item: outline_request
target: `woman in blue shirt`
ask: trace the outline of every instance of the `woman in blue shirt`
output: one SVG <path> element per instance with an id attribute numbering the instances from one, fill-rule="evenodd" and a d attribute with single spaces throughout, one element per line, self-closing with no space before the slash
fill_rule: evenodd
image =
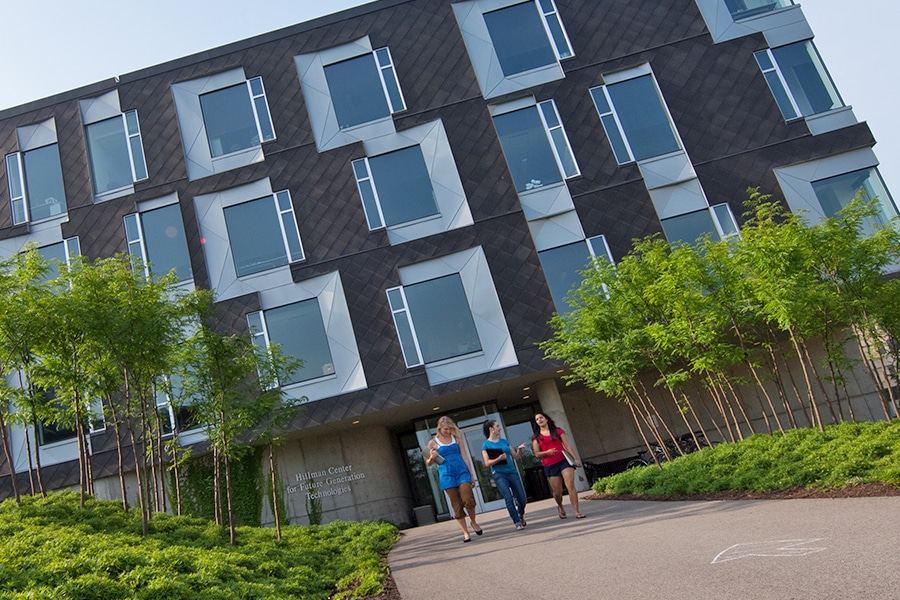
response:
<path id="1" fill-rule="evenodd" d="M 520 458 L 525 442 L 512 450 L 507 440 L 500 437 L 501 427 L 498 421 L 487 419 L 483 425 L 483 431 L 487 440 L 483 443 L 482 450 L 484 464 L 491 468 L 492 475 L 497 487 L 504 499 L 510 516 L 516 526 L 516 530 L 521 530 L 527 525 L 524 516 L 526 501 L 526 495 L 524 487 L 514 462 Z"/>

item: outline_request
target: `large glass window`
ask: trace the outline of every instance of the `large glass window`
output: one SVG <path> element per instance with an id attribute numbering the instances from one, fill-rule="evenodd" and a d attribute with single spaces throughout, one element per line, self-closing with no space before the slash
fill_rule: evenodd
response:
<path id="1" fill-rule="evenodd" d="M 253 274 L 289 264 L 304 258 L 298 229 L 289 193 L 284 190 L 272 195 L 247 202 L 226 207 L 224 211 L 229 240 L 236 271 L 238 277 Z"/>
<path id="2" fill-rule="evenodd" d="M 275 139 L 274 130 L 268 110 L 261 78 L 257 77 L 244 83 L 200 95 L 199 99 L 209 144 L 210 153 L 212 158 L 258 146 L 261 142 Z"/>
<path id="3" fill-rule="evenodd" d="M 877 199 L 878 213 L 865 219 L 863 224 L 865 233 L 870 234 L 887 225 L 897 214 L 894 204 L 876 169 L 872 168 L 859 170 L 812 182 L 812 187 L 825 215 L 829 217 L 835 217 L 839 211 L 845 208 L 854 200 L 858 198 L 862 202 L 867 204 Z"/>
<path id="4" fill-rule="evenodd" d="M 792 0 L 724 0 L 727 7 L 732 16 L 735 20 L 752 17 L 772 11 L 793 4 Z"/>
<path id="5" fill-rule="evenodd" d="M 40 247 L 37 250 L 41 257 L 49 263 L 49 270 L 46 276 L 47 281 L 55 279 L 59 276 L 59 265 L 71 266 L 73 259 L 80 255 L 80 246 L 78 237 L 72 237 L 64 240 L 60 242 Z"/>
<path id="6" fill-rule="evenodd" d="M 571 57 L 573 54 L 566 34 L 552 0 L 542 0 L 538 3 L 529 1 L 484 13 L 483 17 L 504 76 L 509 76 L 555 63 L 558 59 Z"/>
<path id="7" fill-rule="evenodd" d="M 6 156 L 8 182 L 12 207 L 14 223 L 18 224 L 31 221 L 36 221 L 61 215 L 67 211 L 65 194 L 57 143 Z"/>
<path id="8" fill-rule="evenodd" d="M 353 161 L 353 167 L 369 225 L 371 230 L 410 222 L 439 214 L 432 183 L 422 152 L 421 147 L 417 145 L 372 157 Z"/>
<path id="9" fill-rule="evenodd" d="M 405 110 L 405 106 L 391 57 L 387 48 L 380 48 L 369 54 L 359 56 L 324 66 L 324 72 L 339 127 L 344 129 L 388 117 L 393 113 Z"/>
<path id="10" fill-rule="evenodd" d="M 822 113 L 843 106 L 842 101 L 815 48 L 809 40 L 775 48 L 756 52 L 755 57 L 786 120 Z"/>
<path id="11" fill-rule="evenodd" d="M 619 165 L 651 158 L 680 150 L 681 146 L 674 126 L 652 75 L 646 74 L 619 82 L 591 89 L 590 92 Z"/>
<path id="12" fill-rule="evenodd" d="M 86 138 L 94 192 L 98 195 L 130 186 L 135 182 L 147 178 L 147 172 L 136 111 L 130 111 L 119 116 L 86 125 Z"/>
<path id="13" fill-rule="evenodd" d="M 539 252 L 542 267 L 550 289 L 551 295 L 559 313 L 564 313 L 570 311 L 571 307 L 565 299 L 570 290 L 580 285 L 583 279 L 582 271 L 586 270 L 589 266 L 591 255 L 588 245 L 583 240 L 577 242 Z"/>
<path id="14" fill-rule="evenodd" d="M 411 367 L 443 360 L 481 351 L 482 347 L 462 282 L 458 273 L 392 289 L 387 292 L 407 365 Z"/>
<path id="15" fill-rule="evenodd" d="M 126 216 L 124 221 L 129 253 L 134 256 L 140 257 L 145 266 L 146 273 L 166 274 L 174 270 L 179 280 L 184 281 L 192 279 L 192 272 L 181 212 L 178 203 Z"/>
<path id="16" fill-rule="evenodd" d="M 554 103 L 550 100 L 525 108 L 495 115 L 493 120 L 517 190 L 523 192 L 560 182 L 564 179 L 578 175 L 579 171 Z"/>
<path id="17" fill-rule="evenodd" d="M 283 355 L 293 357 L 302 361 L 302 367 L 288 376 L 288 380 L 279 382 L 283 385 L 298 383 L 334 374 L 335 370 L 318 299 L 313 298 L 295 303 L 261 312 L 252 313 L 247 316 L 253 342 L 262 349 L 266 349 L 271 343 L 279 344 Z"/>
<path id="18" fill-rule="evenodd" d="M 720 204 L 704 210 L 697 211 L 661 220 L 665 235 L 670 244 L 682 243 L 689 244 L 694 244 L 701 238 L 708 236 L 715 240 L 725 239 L 738 235 L 739 231 L 730 208 L 727 204 Z"/>

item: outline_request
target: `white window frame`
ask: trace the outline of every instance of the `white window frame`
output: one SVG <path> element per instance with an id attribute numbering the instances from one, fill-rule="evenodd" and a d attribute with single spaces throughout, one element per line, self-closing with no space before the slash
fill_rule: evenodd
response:
<path id="1" fill-rule="evenodd" d="M 372 231 L 385 228 L 385 223 L 382 206 L 374 180 L 372 176 L 369 161 L 369 156 L 351 161 L 354 175 L 360 195 L 369 230 Z M 365 199 L 369 194 L 372 198 L 374 203 L 374 207 L 369 207 Z"/>
<path id="2" fill-rule="evenodd" d="M 575 57 L 575 52 L 554 0 L 469 0 L 451 4 L 481 90 L 483 98 L 490 99 L 565 78 L 560 61 Z M 483 14 L 529 2 L 534 5 L 543 26 L 545 34 L 556 57 L 555 63 L 508 76 L 504 75 Z M 551 30 L 551 20 L 559 26 L 567 43 L 570 55 L 566 56 L 564 50 L 559 48 Z M 546 10 L 543 6 L 548 1 L 551 5 L 553 10 Z"/>
<path id="3" fill-rule="evenodd" d="M 605 77 L 607 83 L 588 89 L 598 114 L 614 155 L 619 165 L 655 160 L 662 156 L 684 151 L 684 146 L 673 118 L 654 74 L 647 64 L 638 68 Z M 668 153 L 637 160 L 608 90 L 609 86 L 649 75 L 661 106 L 666 115 L 673 136 L 679 148 Z M 623 162 L 616 152 L 607 127 L 607 119 L 603 118 L 612 116 L 616 131 L 623 143 L 628 155 Z M 596 90 L 602 91 L 605 100 L 610 111 L 602 112 L 596 102 L 594 95 Z"/>
<path id="4" fill-rule="evenodd" d="M 186 158 L 187 173 L 190 180 L 195 180 L 263 161 L 265 157 L 262 149 L 264 144 L 276 139 L 276 134 L 271 118 L 271 114 L 261 76 L 247 78 L 242 67 L 208 76 L 172 84 L 171 88 Z M 260 141 L 258 145 L 218 156 L 213 157 L 200 102 L 200 96 L 236 86 L 244 83 L 253 112 Z M 264 138 L 257 101 L 264 101 L 267 121 L 273 135 L 269 140 Z M 253 93 L 251 82 L 259 82 L 262 94 Z"/>
<path id="5" fill-rule="evenodd" d="M 537 103 L 538 114 L 548 135 L 548 139 L 559 169 L 563 175 L 563 179 L 566 180 L 576 177 L 580 175 L 580 170 L 554 100 L 551 99 Z M 567 154 L 574 168 L 574 172 L 568 173 L 562 157 L 563 151 Z M 556 121 L 557 125 L 551 125 L 547 118 L 546 111 L 551 111 Z M 558 141 L 553 134 L 555 131 L 560 133 L 562 139 Z"/>
<path id="6" fill-rule="evenodd" d="M 794 95 L 786 81 L 782 72 L 770 48 L 754 53 L 757 63 L 767 82 L 781 112 L 786 121 L 790 121 L 803 118 L 802 112 L 794 97 Z M 780 92 L 788 99 L 791 108 L 794 114 L 790 115 L 784 114 L 784 108 L 777 102 L 778 94 L 775 90 L 771 90 L 771 84 L 767 75 L 774 72 L 780 86 Z M 770 68 L 764 67 L 759 58 L 760 53 L 766 55 L 767 59 L 772 66 Z"/>
<path id="7" fill-rule="evenodd" d="M 536 0 L 535 3 L 538 10 L 542 17 L 542 21 L 549 40 L 558 60 L 560 61 L 575 57 L 575 53 L 566 30 L 563 24 L 554 0 Z M 557 42 L 552 30 L 551 21 L 555 23 L 559 28 L 564 38 L 566 45 L 566 54 L 558 47 Z"/>
<path id="8" fill-rule="evenodd" d="M 386 99 L 392 115 L 406 110 L 406 104 L 391 54 L 388 47 L 384 46 L 373 50 L 376 65 Z M 399 97 L 400 105 L 395 107 L 389 87 L 388 78 L 392 82 Z M 382 61 L 382 52 L 386 57 L 386 61 Z"/>
<path id="9" fill-rule="evenodd" d="M 281 234 L 285 255 L 288 261 L 288 265 L 306 260 L 305 254 L 289 190 L 281 190 L 256 198 L 249 199 L 244 202 L 232 204 L 223 208 L 223 214 L 234 205 L 263 200 L 269 196 L 274 204 L 278 220 L 279 229 Z M 262 273 L 283 267 L 283 265 L 254 273 L 238 276 L 239 278 L 254 277 L 258 276 Z M 298 252 L 294 253 L 291 247 L 291 242 L 289 238 L 292 234 L 296 236 L 296 241 Z M 289 233 L 285 220 L 290 220 L 292 228 Z M 282 208 L 282 204 L 286 204 L 286 208 Z M 229 248 L 231 243 L 229 238 Z M 235 273 L 237 268 L 235 264 Z"/>
<path id="10" fill-rule="evenodd" d="M 710 206 L 709 210 L 721 240 L 725 240 L 734 237 L 740 237 L 740 229 L 729 204 L 725 203 L 722 203 Z M 722 222 L 723 216 L 730 220 L 730 230 L 727 234 Z"/>
<path id="11" fill-rule="evenodd" d="M 138 115 L 136 109 L 122 113 L 122 115 L 133 179 L 134 182 L 142 181 L 149 178 Z M 134 132 L 129 123 L 129 116 L 133 116 L 134 126 Z M 140 157 L 135 157 L 135 143 L 140 150 Z M 137 166 L 140 166 L 140 173 Z"/>
<path id="12" fill-rule="evenodd" d="M 614 260 L 605 235 L 601 234 L 599 235 L 586 238 L 589 251 L 592 257 L 599 258 L 605 258 L 609 261 L 611 265 L 615 265 Z"/>
<path id="13" fill-rule="evenodd" d="M 401 349 L 407 369 L 425 365 L 424 362 L 418 338 L 412 318 L 408 308 L 408 304 L 403 286 L 397 286 L 386 290 L 386 294 L 391 311 L 393 320 L 401 342 Z M 409 334 L 413 344 L 413 348 L 408 348 L 402 342 L 404 336 L 399 334 L 402 331 Z M 400 306 L 395 306 L 395 302 L 392 299 L 392 293 L 396 293 L 402 303 Z"/>
<path id="14" fill-rule="evenodd" d="M 789 122 L 794 120 L 815 118 L 821 115 L 836 111 L 846 106 L 812 39 L 806 39 L 755 52 L 754 56 L 760 69 L 785 120 Z M 773 51 L 785 46 L 805 44 L 811 49 L 813 61 L 815 62 L 823 86 L 832 93 L 838 105 L 826 111 L 807 114 L 803 114 L 794 92 L 788 83 Z M 766 74 L 775 73 L 782 92 L 787 98 L 794 113 L 793 117 L 785 114 L 784 109 L 777 100 L 779 95 L 772 88 L 772 84 Z M 765 68 L 759 58 L 764 53 L 772 67 Z"/>
<path id="15" fill-rule="evenodd" d="M 141 260 L 145 277 L 150 277 L 150 271 L 148 265 L 148 257 L 143 230 L 143 223 L 140 217 L 140 211 L 123 216 L 123 221 L 125 225 L 126 239 L 126 246 L 131 256 L 138 256 Z M 129 237 L 127 225 L 129 221 L 133 222 L 136 237 Z M 136 248 L 138 252 L 133 252 L 131 248 Z"/>
<path id="16" fill-rule="evenodd" d="M 246 80 L 246 84 L 251 104 L 260 141 L 260 144 L 275 140 L 276 136 L 275 130 L 268 104 L 267 97 L 261 75 Z M 254 83 L 258 83 L 260 91 L 258 93 L 253 91 Z M 268 126 L 268 134 L 263 128 L 263 116 Z M 265 111 L 265 115 L 260 116 L 261 106 Z"/>
<path id="17" fill-rule="evenodd" d="M 13 221 L 14 225 L 30 222 L 30 209 L 28 205 L 26 188 L 23 173 L 24 171 L 22 159 L 22 152 L 17 152 L 6 155 L 6 162 L 8 185 Z M 18 190 L 13 189 L 18 186 Z"/>
<path id="18" fill-rule="evenodd" d="M 58 141 L 53 141 L 52 143 L 46 144 L 6 155 L 6 163 L 9 195 L 13 221 L 13 226 L 32 222 L 24 168 L 24 153 L 52 145 L 56 146 L 58 151 Z M 67 199 L 63 198 L 66 207 L 66 211 L 45 219 L 61 218 L 68 213 L 68 204 Z M 16 206 L 21 207 L 21 216 L 17 214 Z M 19 187 L 19 194 L 14 189 L 14 185 Z M 15 170 L 15 174 L 10 171 L 11 165 Z"/>

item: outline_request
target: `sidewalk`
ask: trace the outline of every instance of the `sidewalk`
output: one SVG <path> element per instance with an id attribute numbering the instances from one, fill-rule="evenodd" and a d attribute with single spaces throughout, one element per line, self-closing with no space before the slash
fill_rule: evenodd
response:
<path id="1" fill-rule="evenodd" d="M 478 515 L 484 533 L 465 545 L 456 523 L 444 522 L 407 530 L 387 558 L 403 600 L 458 600 L 465 598 L 500 600 L 552 600 L 558 598 L 668 600 L 685 597 L 694 600 L 853 600 L 897 600 L 900 596 L 900 528 L 897 524 L 900 497 L 872 498 L 694 502 L 580 501 L 586 519 L 574 520 L 567 498 L 564 505 L 570 517 L 560 521 L 552 499 L 528 504 L 526 530 L 516 531 L 505 510 Z"/>

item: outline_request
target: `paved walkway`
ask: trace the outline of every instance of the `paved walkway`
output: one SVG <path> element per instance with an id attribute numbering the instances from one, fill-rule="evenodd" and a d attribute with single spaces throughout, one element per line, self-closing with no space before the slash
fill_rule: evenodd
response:
<path id="1" fill-rule="evenodd" d="M 693 502 L 581 501 L 585 519 L 575 520 L 566 499 L 568 518 L 560 521 L 552 499 L 528 505 L 526 530 L 516 531 L 504 509 L 479 516 L 485 534 L 464 545 L 456 523 L 445 522 L 407 530 L 387 558 L 403 600 L 551 600 L 560 599 L 665 600 L 680 599 L 703 600 L 900 600 L 900 496 L 879 498 Z"/>

